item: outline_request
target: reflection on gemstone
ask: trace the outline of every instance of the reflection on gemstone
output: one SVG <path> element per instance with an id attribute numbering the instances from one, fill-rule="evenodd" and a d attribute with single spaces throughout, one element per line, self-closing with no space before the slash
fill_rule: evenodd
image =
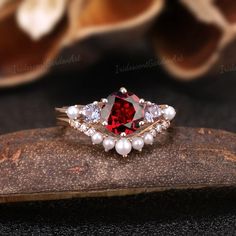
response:
<path id="1" fill-rule="evenodd" d="M 154 122 L 155 118 L 159 118 L 157 117 L 161 116 L 161 110 L 158 105 L 154 104 L 155 105 L 146 106 L 145 111 L 145 120 L 148 122 Z"/>
<path id="2" fill-rule="evenodd" d="M 139 122 L 143 120 L 144 118 L 144 107 L 139 104 L 139 99 L 135 94 L 128 92 L 124 93 L 120 92 L 116 92 L 107 97 L 108 103 L 102 108 L 101 113 L 101 117 L 102 121 L 106 121 L 107 123 L 106 127 L 107 129 L 115 134 L 119 134 L 123 133 L 130 134 L 136 131 L 140 126 L 139 127 Z"/>
<path id="3" fill-rule="evenodd" d="M 100 109 L 96 104 L 90 103 L 92 104 L 89 104 L 84 107 L 83 107 L 82 111 L 82 115 L 83 115 L 85 120 L 88 122 L 96 122 L 100 120 Z"/>

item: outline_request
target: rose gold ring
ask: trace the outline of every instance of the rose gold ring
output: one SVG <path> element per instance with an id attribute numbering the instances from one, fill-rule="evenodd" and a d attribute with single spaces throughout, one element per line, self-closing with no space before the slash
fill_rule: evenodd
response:
<path id="1" fill-rule="evenodd" d="M 114 92 L 106 98 L 102 98 L 101 100 L 85 105 L 75 105 L 67 107 L 56 108 L 57 114 L 57 120 L 62 124 L 68 125 L 88 136 L 90 136 L 93 144 L 102 144 L 106 152 L 114 148 L 116 152 L 124 157 L 130 153 L 132 149 L 141 151 L 145 144 L 148 145 L 152 145 L 156 136 L 166 130 L 170 125 L 170 121 L 175 117 L 176 113 L 175 109 L 171 106 L 165 105 L 159 105 L 139 98 L 134 94 L 122 87 L 118 92 Z"/>

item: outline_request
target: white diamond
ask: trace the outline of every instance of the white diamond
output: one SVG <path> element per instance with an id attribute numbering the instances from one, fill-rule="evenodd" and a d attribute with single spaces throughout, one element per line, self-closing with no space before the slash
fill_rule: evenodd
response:
<path id="1" fill-rule="evenodd" d="M 80 122 L 76 120 L 77 121 L 71 120 L 71 126 L 77 129 L 78 128 L 81 126 Z"/>
<path id="2" fill-rule="evenodd" d="M 91 136 L 95 134 L 96 133 L 95 129 L 92 128 L 88 129 L 88 130 L 84 132 L 87 136 Z"/>
<path id="3" fill-rule="evenodd" d="M 88 122 L 96 122 L 100 120 L 100 109 L 96 104 L 90 103 L 92 104 L 89 104 L 84 107 L 83 107 L 82 111 L 82 115 L 83 115 L 85 120 Z"/>
<path id="4" fill-rule="evenodd" d="M 84 132 L 88 130 L 88 126 L 86 124 L 82 124 L 79 129 L 81 132 Z"/>
<path id="5" fill-rule="evenodd" d="M 155 129 L 159 134 L 162 130 L 162 127 L 159 123 L 155 128 Z"/>
<path id="6" fill-rule="evenodd" d="M 145 109 L 145 117 L 146 121 L 152 123 L 150 122 L 154 122 L 154 119 L 160 116 L 161 116 L 161 110 L 158 105 L 154 104 L 156 105 L 147 106 Z"/>
<path id="7" fill-rule="evenodd" d="M 154 129 L 150 130 L 150 133 L 154 136 L 152 137 L 156 137 L 157 133 L 156 135 L 156 131 L 157 130 Z"/>
<path id="8" fill-rule="evenodd" d="M 170 122 L 166 121 L 163 121 L 161 125 L 163 129 L 167 129 L 170 125 Z"/>

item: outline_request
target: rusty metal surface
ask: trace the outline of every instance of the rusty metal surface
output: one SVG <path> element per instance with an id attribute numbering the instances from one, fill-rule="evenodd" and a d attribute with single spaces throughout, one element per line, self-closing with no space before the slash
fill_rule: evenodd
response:
<path id="1" fill-rule="evenodd" d="M 127 158 L 123 158 L 112 151 L 106 154 L 101 146 L 92 146 L 89 139 L 71 129 L 58 128 L 39 129 L 24 131 L 0 136 L 0 202 L 58 199 L 76 197 L 97 196 L 125 195 L 153 191 L 162 191 L 168 189 L 200 188 L 207 187 L 236 186 L 236 135 L 232 133 L 218 130 L 207 129 L 179 128 L 171 129 L 150 147 L 145 147 L 142 152 L 132 152 Z"/>

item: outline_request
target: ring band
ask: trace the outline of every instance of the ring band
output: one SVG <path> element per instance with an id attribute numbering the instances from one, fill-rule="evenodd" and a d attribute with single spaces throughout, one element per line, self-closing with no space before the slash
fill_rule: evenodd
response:
<path id="1" fill-rule="evenodd" d="M 115 148 L 118 154 L 124 157 L 128 155 L 131 151 L 133 149 L 141 151 L 145 143 L 146 145 L 152 145 L 156 136 L 164 130 L 165 130 L 170 126 L 170 122 L 176 115 L 175 109 L 171 106 L 165 105 L 158 105 L 154 103 L 140 99 L 134 94 L 122 87 L 118 92 L 113 93 L 106 98 L 102 98 L 98 103 L 98 101 L 85 105 L 75 105 L 67 107 L 55 108 L 57 115 L 57 120 L 59 125 L 64 125 L 69 126 L 83 133 L 88 136 L 90 136 L 93 144 L 102 144 L 106 152 Z"/>

